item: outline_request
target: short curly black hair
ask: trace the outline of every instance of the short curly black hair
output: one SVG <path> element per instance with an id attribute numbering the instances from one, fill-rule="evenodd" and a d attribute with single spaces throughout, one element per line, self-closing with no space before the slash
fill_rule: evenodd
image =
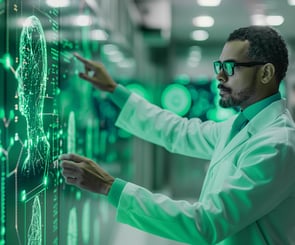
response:
<path id="1" fill-rule="evenodd" d="M 242 40 L 240 41 L 248 40 L 250 44 L 248 52 L 248 56 L 251 60 L 256 61 L 268 62 L 273 64 L 275 68 L 276 79 L 279 84 L 284 77 L 285 77 L 289 62 L 288 57 L 288 51 L 286 43 L 280 34 L 276 30 L 271 27 L 267 26 L 248 26 L 250 27 L 245 27 L 234 30 L 228 37 L 227 42 L 235 40 Z"/>

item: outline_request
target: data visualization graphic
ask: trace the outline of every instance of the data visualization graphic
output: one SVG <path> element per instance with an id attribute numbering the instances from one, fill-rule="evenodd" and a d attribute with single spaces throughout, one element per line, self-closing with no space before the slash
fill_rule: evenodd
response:
<path id="1" fill-rule="evenodd" d="M 22 174 L 30 176 L 40 175 L 41 174 L 46 176 L 49 162 L 49 150 L 50 146 L 45 134 L 43 126 L 43 117 L 42 119 L 47 78 L 47 52 L 45 36 L 39 19 L 35 16 L 30 16 L 25 20 L 23 29 L 20 36 L 19 53 L 19 65 L 15 74 L 18 81 L 19 110 L 26 119 L 27 129 L 27 156 L 21 167 Z"/>
<path id="2" fill-rule="evenodd" d="M 48 1 L 5 0 L 0 2 L 0 25 L 3 33 L 0 37 L 0 189 L 0 245 L 86 245 L 97 244 L 110 245 L 115 220 L 114 215 L 107 207 L 107 201 L 99 197 L 66 184 L 61 174 L 58 159 L 61 154 L 70 152 L 84 155 L 104 164 L 118 175 L 123 170 L 128 173 L 127 168 L 121 168 L 118 159 L 118 135 L 114 123 L 117 112 L 110 99 L 96 91 L 90 84 L 81 81 L 78 74 L 83 67 L 74 57 L 73 53 L 77 52 L 90 59 L 101 59 L 100 54 L 103 44 L 93 39 L 93 35 L 100 28 L 95 11 L 110 6 L 106 0 L 98 1 L 95 10 L 86 1 L 74 0 L 68 4 L 64 1 L 46 0 Z M 81 16 L 89 21 L 82 24 L 76 21 Z"/>
<path id="3" fill-rule="evenodd" d="M 3 85 L 5 97 L 0 106 L 2 112 L 0 130 L 2 134 L 1 147 L 2 156 L 1 165 L 1 178 L 6 179 L 1 198 L 1 209 L 5 215 L 1 224 L 2 236 L 1 244 L 27 244 L 31 245 L 58 244 L 58 210 L 59 174 L 57 158 L 60 153 L 60 132 L 57 97 L 58 91 L 58 61 L 57 57 L 58 45 L 57 34 L 56 39 L 48 42 L 45 35 L 44 26 L 48 26 L 53 33 L 58 33 L 58 10 L 45 8 L 37 4 L 30 6 L 21 1 L 16 1 L 14 5 L 7 4 L 6 13 L 8 19 L 18 20 L 6 22 L 4 47 L 2 59 Z"/>
<path id="4" fill-rule="evenodd" d="M 35 196 L 33 203 L 32 210 L 32 216 L 31 221 L 28 232 L 28 243 L 29 245 L 33 245 L 42 244 L 42 219 L 40 201 L 38 196 Z"/>

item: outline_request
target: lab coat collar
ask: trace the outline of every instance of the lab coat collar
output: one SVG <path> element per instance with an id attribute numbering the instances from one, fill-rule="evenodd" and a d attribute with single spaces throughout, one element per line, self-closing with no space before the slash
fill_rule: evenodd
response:
<path id="1" fill-rule="evenodd" d="M 248 124 L 248 128 L 247 126 L 248 132 L 252 135 L 253 135 L 267 127 L 270 124 L 280 115 L 287 109 L 286 103 L 286 99 L 281 99 L 272 103 L 264 109 L 259 112 Z"/>
<path id="2" fill-rule="evenodd" d="M 222 162 L 221 160 L 246 141 L 251 137 L 259 132 L 265 128 L 274 121 L 275 117 L 276 118 L 286 110 L 286 99 L 281 99 L 272 103 L 264 109 L 259 112 L 237 135 L 233 137 L 231 141 L 226 145 L 223 146 L 224 148 L 221 154 L 219 154 L 212 160 L 210 168 Z M 234 120 L 230 120 L 226 126 L 230 127 Z M 224 137 L 224 144 L 226 144 L 226 137 Z"/>

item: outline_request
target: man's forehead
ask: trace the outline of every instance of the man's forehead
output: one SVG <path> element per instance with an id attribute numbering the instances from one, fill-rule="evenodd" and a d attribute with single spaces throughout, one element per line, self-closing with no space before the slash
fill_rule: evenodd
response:
<path id="1" fill-rule="evenodd" d="M 248 40 L 243 41 L 239 40 L 235 40 L 227 42 L 226 42 L 223 48 L 221 53 L 220 58 L 221 61 L 228 60 L 237 60 L 239 61 L 244 60 L 248 58 L 248 54 L 249 42 Z"/>

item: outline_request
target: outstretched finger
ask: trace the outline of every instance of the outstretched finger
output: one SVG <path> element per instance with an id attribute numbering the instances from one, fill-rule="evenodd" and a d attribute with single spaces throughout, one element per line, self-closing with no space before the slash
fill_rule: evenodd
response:
<path id="1" fill-rule="evenodd" d="M 88 60 L 84 58 L 77 53 L 75 51 L 74 56 L 83 63 L 85 64 L 89 64 L 92 63 Z"/>
<path id="2" fill-rule="evenodd" d="M 62 154 L 59 158 L 60 160 L 69 160 L 65 162 L 68 162 L 71 161 L 76 163 L 85 162 L 89 161 L 89 159 L 85 157 L 72 153 L 67 153 L 69 154 Z M 62 161 L 64 162 L 66 161 Z"/>
<path id="3" fill-rule="evenodd" d="M 103 66 L 101 62 L 97 61 L 93 61 L 85 58 L 76 53 L 74 53 L 74 56 L 79 60 L 85 65 L 85 69 L 87 70 L 94 71 L 98 69 L 100 70 Z"/>
<path id="4" fill-rule="evenodd" d="M 95 68 L 95 63 L 92 61 L 84 58 L 78 54 L 76 53 L 74 53 L 74 56 L 79 60 L 85 65 L 85 69 L 88 70 L 94 70 Z"/>

